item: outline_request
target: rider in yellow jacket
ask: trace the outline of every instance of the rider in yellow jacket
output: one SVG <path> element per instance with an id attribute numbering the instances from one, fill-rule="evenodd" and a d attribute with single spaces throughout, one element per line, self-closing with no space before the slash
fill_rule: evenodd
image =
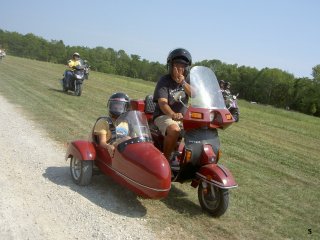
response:
<path id="1" fill-rule="evenodd" d="M 67 87 L 68 86 L 69 86 L 70 81 L 73 75 L 73 67 L 80 65 L 81 65 L 81 63 L 80 54 L 76 52 L 75 52 L 72 57 L 73 58 L 68 61 L 68 67 L 71 69 L 66 70 L 64 75 L 64 79 Z"/>

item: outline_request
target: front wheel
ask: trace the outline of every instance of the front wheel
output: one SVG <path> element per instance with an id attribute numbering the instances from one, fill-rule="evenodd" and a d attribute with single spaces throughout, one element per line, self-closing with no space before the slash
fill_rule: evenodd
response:
<path id="1" fill-rule="evenodd" d="M 88 161 L 82 160 L 80 160 L 73 156 L 71 159 L 70 164 L 70 169 L 72 180 L 77 184 L 83 186 L 87 185 L 91 182 L 93 165 L 93 161 L 89 160 Z"/>
<path id="2" fill-rule="evenodd" d="M 214 185 L 201 182 L 199 185 L 198 190 L 198 196 L 199 202 L 203 210 L 204 210 L 214 217 L 219 217 L 223 215 L 226 211 L 228 207 L 229 201 L 229 194 L 228 189 L 222 189 L 215 186 Z"/>
<path id="3" fill-rule="evenodd" d="M 236 110 L 231 111 L 231 113 L 236 123 L 237 122 L 239 121 L 239 114 L 238 110 L 234 109 Z"/>
<path id="4" fill-rule="evenodd" d="M 77 96 L 81 96 L 82 90 L 82 84 L 76 84 L 75 87 L 76 85 L 75 90 L 75 95 Z"/>

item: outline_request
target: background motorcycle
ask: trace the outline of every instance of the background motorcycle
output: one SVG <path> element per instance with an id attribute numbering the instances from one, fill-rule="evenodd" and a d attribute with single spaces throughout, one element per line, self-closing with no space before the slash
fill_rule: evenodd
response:
<path id="1" fill-rule="evenodd" d="M 197 66 L 192 68 L 190 74 L 190 84 L 192 91 L 191 103 L 190 106 L 186 106 L 187 110 L 182 121 L 183 125 L 182 135 L 177 144 L 176 151 L 173 155 L 175 161 L 178 165 L 171 165 L 172 175 L 172 181 L 183 183 L 191 181 L 191 186 L 195 188 L 198 187 L 198 198 L 202 209 L 214 217 L 218 217 L 224 214 L 228 207 L 229 199 L 229 194 L 228 189 L 238 187 L 230 171 L 222 165 L 218 163 L 220 156 L 220 143 L 217 128 L 224 129 L 230 125 L 234 121 L 231 114 L 226 107 L 218 83 L 214 74 L 209 68 Z M 154 107 L 151 97 L 147 96 L 146 100 L 132 100 L 131 105 L 132 109 L 144 111 L 149 119 L 150 130 L 154 144 L 160 151 L 163 151 L 163 143 L 164 137 L 159 130 L 153 123 L 152 114 Z M 180 91 L 173 95 L 174 100 L 182 103 L 181 99 L 184 97 L 184 91 Z"/>
<path id="2" fill-rule="evenodd" d="M 81 96 L 83 85 L 82 87 L 83 82 L 86 78 L 86 71 L 89 71 L 87 65 L 84 65 L 83 61 L 81 64 L 74 67 L 73 68 L 73 74 L 71 78 L 69 80 L 69 85 L 67 86 L 66 82 L 63 78 L 62 81 L 62 87 L 64 92 L 66 92 L 69 90 L 74 92 L 76 96 Z"/>
<path id="3" fill-rule="evenodd" d="M 225 98 L 226 105 L 228 109 L 232 115 L 236 123 L 237 122 L 239 121 L 239 117 L 240 113 L 237 101 L 237 98 L 239 94 L 235 95 L 229 94 L 230 95 L 226 95 Z"/>
<path id="4" fill-rule="evenodd" d="M 0 62 L 6 55 L 6 54 L 4 50 L 1 50 L 0 53 Z"/>
<path id="5" fill-rule="evenodd" d="M 89 73 L 90 67 L 87 61 L 88 60 L 85 60 L 83 61 L 84 65 L 84 69 L 85 79 L 88 80 Z"/>

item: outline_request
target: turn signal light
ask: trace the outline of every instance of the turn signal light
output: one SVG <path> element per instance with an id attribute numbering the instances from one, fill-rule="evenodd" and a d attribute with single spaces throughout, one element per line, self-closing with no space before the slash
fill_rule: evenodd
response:
<path id="1" fill-rule="evenodd" d="M 203 114 L 198 112 L 191 112 L 191 118 L 199 119 L 203 119 Z"/>
<path id="2" fill-rule="evenodd" d="M 232 115 L 231 114 L 227 114 L 225 115 L 227 120 L 232 120 Z"/>
<path id="3" fill-rule="evenodd" d="M 192 154 L 191 150 L 186 149 L 185 157 L 185 161 L 188 162 L 191 160 Z"/>
<path id="4" fill-rule="evenodd" d="M 207 180 L 211 181 L 212 180 L 212 176 L 211 175 L 207 175 L 206 178 Z"/>
<path id="5" fill-rule="evenodd" d="M 222 152 L 219 148 L 218 152 L 216 160 L 217 158 L 217 162 L 220 158 L 222 154 Z"/>

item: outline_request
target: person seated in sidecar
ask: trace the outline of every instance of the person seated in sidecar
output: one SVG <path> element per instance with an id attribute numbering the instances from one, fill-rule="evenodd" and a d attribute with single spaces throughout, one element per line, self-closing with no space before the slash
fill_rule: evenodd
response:
<path id="1" fill-rule="evenodd" d="M 183 114 L 186 110 L 185 106 L 179 101 L 174 101 L 173 95 L 178 91 L 183 91 L 186 93 L 181 100 L 184 104 L 188 104 L 188 100 L 191 95 L 191 89 L 187 77 L 189 73 L 192 62 L 191 54 L 186 49 L 178 48 L 170 52 L 167 58 L 167 62 L 168 74 L 161 77 L 156 86 L 153 97 L 153 100 L 156 104 L 153 116 L 154 122 L 164 136 L 164 144 L 163 151 L 164 155 L 170 163 L 171 159 L 171 156 L 180 135 L 181 130 L 178 121 L 183 119 Z"/>
<path id="2" fill-rule="evenodd" d="M 129 138 L 128 136 L 129 130 L 128 122 L 124 121 L 119 123 L 115 127 L 115 122 L 120 115 L 128 111 L 130 104 L 130 100 L 128 96 L 124 93 L 119 92 L 112 94 L 108 100 L 107 106 L 108 110 L 109 116 L 105 117 L 100 117 L 97 121 L 94 127 L 94 135 L 97 136 L 97 143 L 101 146 L 107 149 L 110 155 L 113 156 L 115 148 L 119 143 Z"/>
<path id="3" fill-rule="evenodd" d="M 76 52 L 74 53 L 73 53 L 72 57 L 73 58 L 68 61 L 68 67 L 70 68 L 65 71 L 63 81 L 65 81 L 65 85 L 68 86 L 73 76 L 73 68 L 81 64 L 80 54 Z"/>

